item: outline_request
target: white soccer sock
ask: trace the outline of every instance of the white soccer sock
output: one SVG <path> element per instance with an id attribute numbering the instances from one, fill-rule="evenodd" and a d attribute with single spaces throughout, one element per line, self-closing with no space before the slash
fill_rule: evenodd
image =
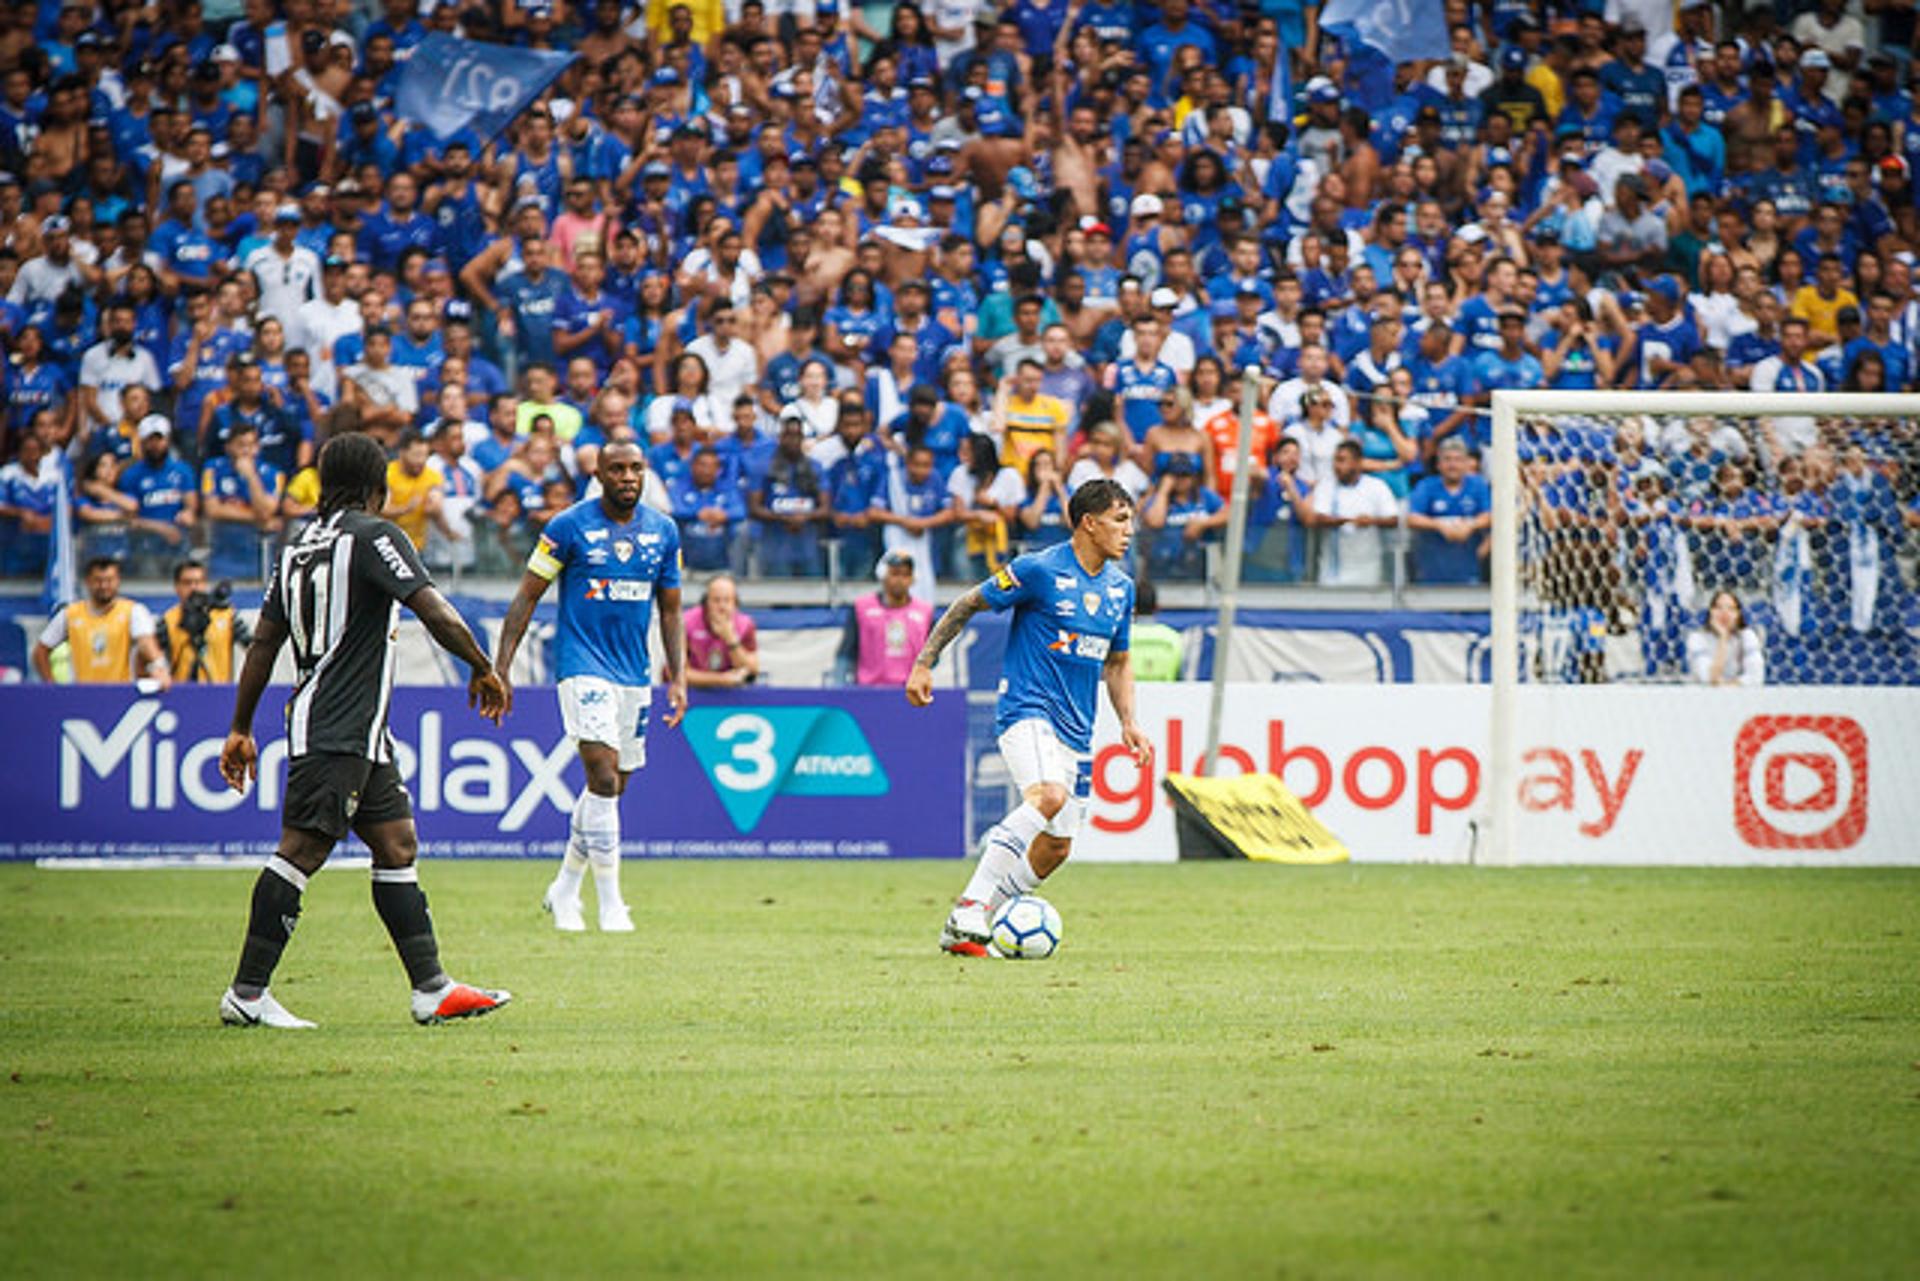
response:
<path id="1" fill-rule="evenodd" d="M 1009 898 L 1037 887 L 1040 878 L 1034 874 L 1027 857 L 1028 845 L 1046 828 L 1047 818 L 1030 803 L 1023 803 L 988 831 L 983 839 L 981 856 L 962 896 L 995 907 Z"/>
<path id="2" fill-rule="evenodd" d="M 602 909 L 623 902 L 620 887 L 620 843 L 618 801 L 616 797 L 602 796 L 589 791 L 583 794 L 577 812 L 582 844 L 593 871 L 598 901 Z"/>
<path id="3" fill-rule="evenodd" d="M 578 901 L 589 862 L 583 824 L 583 815 L 591 792 L 583 790 L 573 807 L 569 828 L 569 840 L 563 856 L 562 866 L 553 883 L 551 896 L 558 901 Z"/>

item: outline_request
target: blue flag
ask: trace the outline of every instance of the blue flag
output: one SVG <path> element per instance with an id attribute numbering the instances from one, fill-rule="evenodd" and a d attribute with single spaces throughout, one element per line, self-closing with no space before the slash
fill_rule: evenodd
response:
<path id="1" fill-rule="evenodd" d="M 1342 26 L 1352 28 L 1349 43 L 1357 42 L 1373 47 L 1393 63 L 1445 59 L 1452 53 L 1447 24 L 1445 0 L 1329 0 L 1319 15 L 1322 30 L 1342 34 L 1335 29 Z"/>
<path id="2" fill-rule="evenodd" d="M 55 454 L 61 474 L 55 505 L 42 598 L 43 607 L 49 615 L 76 599 L 77 590 L 71 494 L 72 486 L 71 466 L 63 451 Z"/>
<path id="3" fill-rule="evenodd" d="M 486 142 L 492 140 L 579 56 L 573 53 L 530 50 L 475 41 L 433 33 L 416 47 L 401 76 L 395 95 L 398 116 L 423 124 L 443 139 L 469 127 Z"/>
<path id="4" fill-rule="evenodd" d="M 1290 53 L 1285 47 L 1278 50 L 1275 68 L 1271 84 L 1267 115 L 1268 121 L 1279 121 L 1286 124 L 1291 135 L 1293 124 L 1293 95 L 1290 70 Z"/>

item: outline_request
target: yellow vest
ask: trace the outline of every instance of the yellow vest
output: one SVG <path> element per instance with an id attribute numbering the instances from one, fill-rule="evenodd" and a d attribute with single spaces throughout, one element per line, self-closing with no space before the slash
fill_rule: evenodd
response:
<path id="1" fill-rule="evenodd" d="M 208 683 L 230 683 L 233 679 L 233 623 L 235 615 L 230 607 L 210 611 L 200 681 Z M 192 680 L 195 657 L 194 644 L 181 623 L 181 608 L 177 603 L 163 614 L 169 651 L 168 658 L 174 681 L 185 682 Z"/>
<path id="2" fill-rule="evenodd" d="M 104 615 L 95 614 L 87 601 L 78 601 L 66 607 L 66 622 L 73 682 L 78 683 L 126 683 L 132 680 L 131 662 L 132 650 L 131 623 L 134 605 L 130 599 L 116 599 Z"/>

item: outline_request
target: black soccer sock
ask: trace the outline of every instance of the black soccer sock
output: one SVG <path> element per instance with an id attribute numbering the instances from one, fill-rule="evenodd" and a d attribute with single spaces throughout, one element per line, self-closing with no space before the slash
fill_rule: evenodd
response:
<path id="1" fill-rule="evenodd" d="M 298 921 L 307 877 L 277 854 L 260 873 L 254 886 L 246 937 L 232 986 L 236 995 L 247 1000 L 257 999 L 266 988 Z"/>
<path id="2" fill-rule="evenodd" d="M 448 980 L 440 963 L 427 899 L 418 884 L 416 868 L 409 866 L 402 868 L 373 868 L 372 873 L 372 895 L 375 907 L 394 944 L 414 989 L 420 991 L 433 991 L 445 986 Z"/>

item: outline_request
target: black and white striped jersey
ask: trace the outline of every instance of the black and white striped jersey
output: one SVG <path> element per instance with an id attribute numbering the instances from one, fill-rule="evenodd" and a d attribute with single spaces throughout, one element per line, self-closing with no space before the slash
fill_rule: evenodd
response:
<path id="1" fill-rule="evenodd" d="M 281 553 L 262 604 L 262 619 L 286 626 L 297 682 L 286 709 L 289 755 L 342 754 L 384 763 L 394 759 L 387 718 L 393 680 L 399 603 L 432 581 L 408 536 L 391 522 L 363 511 L 344 511 L 313 521 Z"/>

